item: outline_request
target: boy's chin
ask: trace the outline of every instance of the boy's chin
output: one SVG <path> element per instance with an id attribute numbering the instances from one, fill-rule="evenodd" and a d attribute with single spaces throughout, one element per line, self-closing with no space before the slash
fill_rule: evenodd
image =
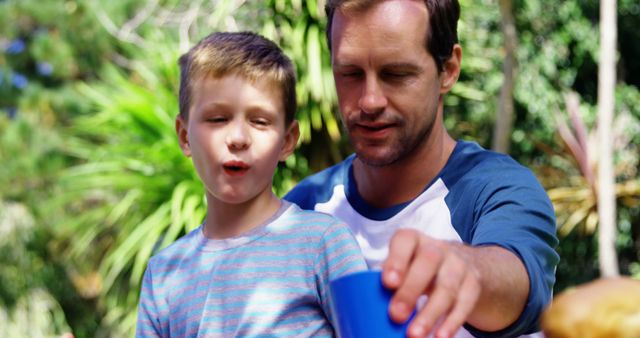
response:
<path id="1" fill-rule="evenodd" d="M 239 206 L 268 199 L 273 195 L 270 190 L 268 191 L 261 191 L 257 193 L 251 193 L 244 191 L 223 192 L 213 195 L 208 195 L 208 203 L 218 203 L 224 205 L 234 205 Z"/>

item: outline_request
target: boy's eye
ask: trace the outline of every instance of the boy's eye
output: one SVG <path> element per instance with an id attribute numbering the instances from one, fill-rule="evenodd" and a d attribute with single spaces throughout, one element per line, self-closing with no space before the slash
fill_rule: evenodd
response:
<path id="1" fill-rule="evenodd" d="M 259 126 L 268 126 L 270 123 L 270 121 L 264 118 L 254 118 L 256 119 L 252 119 L 252 123 Z"/>
<path id="2" fill-rule="evenodd" d="M 216 117 L 212 117 L 207 119 L 208 122 L 217 123 L 222 123 L 227 121 L 227 119 L 226 117 L 218 116 Z"/>

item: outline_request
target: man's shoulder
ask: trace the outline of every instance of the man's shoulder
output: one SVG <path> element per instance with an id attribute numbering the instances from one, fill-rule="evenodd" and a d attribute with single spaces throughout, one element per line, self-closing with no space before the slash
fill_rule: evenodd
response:
<path id="1" fill-rule="evenodd" d="M 463 206 L 467 206 L 468 210 L 475 210 L 481 206 L 488 206 L 492 202 L 516 201 L 525 198 L 539 202 L 535 205 L 540 205 L 539 209 L 550 209 L 551 205 L 546 192 L 533 172 L 507 155 L 484 149 L 475 143 L 465 142 L 459 148 L 441 174 L 442 180 L 447 189 L 448 193 L 446 200 L 457 205 L 459 210 L 464 210 Z"/>
<path id="2" fill-rule="evenodd" d="M 334 192 L 335 187 L 344 185 L 348 177 L 351 164 L 354 156 L 352 156 L 337 164 L 307 177 L 301 181 L 290 191 L 284 197 L 285 200 L 295 203 L 303 209 L 313 209 L 316 203 L 324 202 L 330 199 Z"/>
<path id="3" fill-rule="evenodd" d="M 457 146 L 452 156 L 443 173 L 443 178 L 445 182 L 458 180 L 475 182 L 474 186 L 481 182 L 490 182 L 507 184 L 524 182 L 528 184 L 537 181 L 531 170 L 520 164 L 508 155 L 485 149 L 475 142 L 459 141 Z"/>

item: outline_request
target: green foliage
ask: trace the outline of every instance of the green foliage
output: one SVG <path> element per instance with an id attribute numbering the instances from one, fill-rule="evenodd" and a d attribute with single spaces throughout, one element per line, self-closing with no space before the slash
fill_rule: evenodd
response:
<path id="1" fill-rule="evenodd" d="M 28 292 L 33 283 L 31 276 L 25 275 L 22 270 L 34 262 L 41 264 L 26 248 L 26 246 L 32 236 L 34 225 L 33 217 L 24 206 L 16 203 L 6 203 L 2 202 L 0 205 L 0 262 L 3 262 L 0 266 L 0 302 L 8 308 L 13 308 L 20 298 Z"/>
<path id="2" fill-rule="evenodd" d="M 297 69 L 297 98 L 299 107 L 297 116 L 301 132 L 301 147 L 286 164 L 289 169 L 282 172 L 285 177 L 293 179 L 291 183 L 302 179 L 313 171 L 317 171 L 341 160 L 348 153 L 344 146 L 346 140 L 340 129 L 340 123 L 335 114 L 336 108 L 336 98 L 328 48 L 325 36 L 326 19 L 323 8 L 315 1 L 270 0 L 265 3 L 265 14 L 272 20 L 266 20 L 259 30 L 265 36 L 277 42 L 294 62 Z M 293 184 L 288 184 L 285 189 L 276 191 L 284 193 L 291 188 Z"/>
<path id="3" fill-rule="evenodd" d="M 499 31 L 499 25 L 500 15 L 498 7 L 491 1 L 460 1 L 461 9 L 461 18 L 459 22 L 458 33 L 463 52 L 461 74 L 459 80 L 452 89 L 451 93 L 445 97 L 445 125 L 454 138 L 463 138 L 476 141 L 481 144 L 486 145 L 491 141 L 492 122 L 497 106 L 497 101 L 490 99 L 498 95 L 501 83 L 501 75 L 498 71 L 501 64 L 501 40 L 498 35 L 492 32 Z"/>
<path id="4" fill-rule="evenodd" d="M 151 254 L 174 241 L 177 237 L 199 225 L 204 216 L 203 189 L 188 159 L 182 155 L 175 136 L 174 123 L 178 105 L 174 89 L 177 78 L 175 61 L 178 55 L 166 53 L 151 53 L 145 62 L 134 62 L 129 75 L 113 67 L 105 67 L 101 84 L 79 86 L 78 90 L 95 104 L 95 112 L 76 118 L 71 132 L 73 136 L 69 140 L 73 154 L 83 163 L 68 169 L 60 179 L 64 192 L 57 201 L 81 213 L 80 217 L 64 221 L 56 230 L 61 238 L 76 238 L 68 243 L 70 256 L 87 272 L 96 267 L 100 282 L 100 294 L 109 306 L 106 321 L 110 325 L 118 323 L 126 331 L 130 331 L 135 323 L 137 296 L 142 275 Z"/>
<path id="5" fill-rule="evenodd" d="M 6 53 L 0 54 L 0 75 L 4 74 L 5 82 L 0 82 L 0 93 L 4 94 L 0 100 L 0 108 L 15 108 L 19 97 L 31 82 L 50 88 L 54 88 L 66 82 L 82 78 L 92 77 L 103 62 L 107 61 L 109 56 L 117 51 L 118 46 L 111 37 L 103 32 L 100 24 L 96 21 L 87 5 L 87 1 L 17 1 L 7 0 L 0 3 L 0 47 L 4 47 Z M 12 80 L 16 78 L 22 79 L 17 84 Z"/>
<path id="6" fill-rule="evenodd" d="M 0 334 L 4 337 L 61 337 L 62 334 L 71 332 L 66 324 L 63 312 L 56 300 L 48 293 L 39 289 L 29 290 L 29 291 L 23 295 L 12 311 L 8 312 L 4 309 L 0 308 L 0 319 L 3 324 L 0 328 Z"/>
<path id="7" fill-rule="evenodd" d="M 45 128 L 36 130 L 35 124 L 46 124 L 43 120 L 29 121 L 24 118 L 20 118 L 10 123 L 4 116 L 0 116 L 0 160 L 4 165 L 0 166 L 0 184 L 3 188 L 0 192 L 0 199 L 4 199 L 31 202 L 35 202 L 39 196 L 37 189 L 42 189 L 53 180 L 52 174 L 63 166 L 62 159 L 55 154 L 56 146 L 60 144 L 59 134 Z"/>
<path id="8" fill-rule="evenodd" d="M 576 84 L 578 73 L 584 65 L 592 64 L 597 48 L 597 40 L 592 38 L 598 34 L 597 28 L 582 14 L 582 10 L 578 3 L 574 1 L 547 3 L 525 0 L 522 11 L 518 12 L 517 20 L 521 47 L 518 54 L 519 70 L 518 83 L 514 94 L 518 109 L 517 123 L 514 131 L 515 153 L 527 160 L 540 155 L 539 144 L 553 144 L 555 132 L 555 116 L 564 109 L 564 94 Z M 590 87 L 580 92 L 589 102 L 594 102 Z M 548 15 L 544 13 L 556 13 L 556 15 Z"/>
<path id="9" fill-rule="evenodd" d="M 24 205 L 13 202 L 5 202 L 0 199 L 0 319 L 3 323 L 0 327 L 0 336 L 7 337 L 26 337 L 30 336 L 53 337 L 69 331 L 65 316 L 58 302 L 46 288 L 46 267 L 47 261 L 32 249 L 37 229 L 33 216 Z M 24 273 L 31 270 L 33 273 Z"/>
<path id="10" fill-rule="evenodd" d="M 33 227 L 24 233 L 26 238 L 19 240 L 9 236 L 0 246 L 0 290 L 0 315 L 4 316 L 0 328 L 0 336 L 15 337 L 60 335 L 72 328 L 77 337 L 95 337 L 104 335 L 98 325 L 103 315 L 91 298 L 80 295 L 71 276 L 76 269 L 60 248 L 60 243 L 54 235 L 54 226 L 68 214 L 54 201 L 59 194 L 58 173 L 75 160 L 70 158 L 62 128 L 74 116 L 87 110 L 88 102 L 73 89 L 72 81 L 92 78 L 101 66 L 119 47 L 87 10 L 86 1 L 1 1 L 0 6 L 0 163 L 0 203 L 0 215 L 7 205 L 24 206 L 26 213 L 32 217 Z"/>
<path id="11" fill-rule="evenodd" d="M 69 324 L 73 327 L 77 337 L 95 336 L 96 331 L 95 322 L 101 315 L 90 302 L 78 295 L 67 274 L 71 266 L 60 250 L 56 250 L 56 242 L 51 232 L 52 226 L 63 214 L 62 210 L 52 207 L 48 201 L 58 195 L 54 188 L 57 174 L 66 164 L 65 156 L 61 154 L 62 140 L 57 130 L 51 128 L 51 121 L 47 118 L 25 109 L 13 120 L 7 120 L 5 116 L 0 116 L 0 160 L 4 165 L 0 167 L 0 251 L 0 317 L 6 316 L 0 329 L 0 335 L 10 337 L 29 337 L 41 333 L 44 337 L 69 331 Z"/>

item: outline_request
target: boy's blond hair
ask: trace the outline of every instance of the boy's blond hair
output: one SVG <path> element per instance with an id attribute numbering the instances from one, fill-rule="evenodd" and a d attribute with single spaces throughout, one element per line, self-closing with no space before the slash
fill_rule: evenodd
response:
<path id="1" fill-rule="evenodd" d="M 219 78 L 229 75 L 238 75 L 252 82 L 261 79 L 265 79 L 280 87 L 282 92 L 282 100 L 285 116 L 285 126 L 289 126 L 293 120 L 296 113 L 295 70 L 291 61 L 275 43 L 255 33 L 249 32 L 216 32 L 204 38 L 179 59 L 181 75 L 180 79 L 179 100 L 180 116 L 187 121 L 193 98 L 193 88 L 196 82 L 207 77 Z"/>

